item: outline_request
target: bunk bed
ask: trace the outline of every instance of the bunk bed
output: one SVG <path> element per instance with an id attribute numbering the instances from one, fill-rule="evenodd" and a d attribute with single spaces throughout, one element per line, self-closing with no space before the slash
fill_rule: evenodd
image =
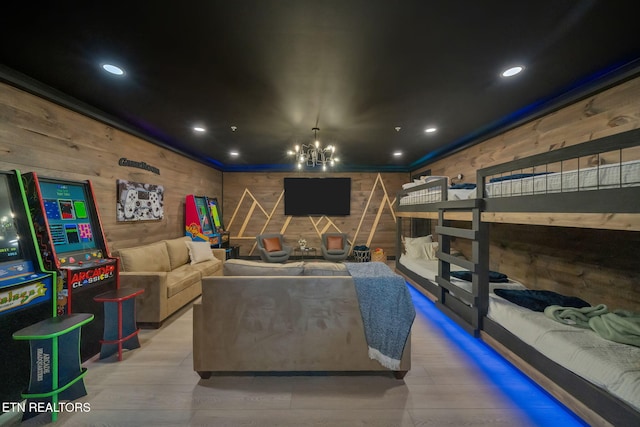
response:
<path id="1" fill-rule="evenodd" d="M 482 223 L 508 223 L 640 231 L 640 129 L 638 129 L 477 170 L 478 194 L 483 201 Z M 496 349 L 529 369 L 533 368 L 532 375 L 543 374 L 542 382 L 549 380 L 562 388 L 559 394 L 577 400 L 573 409 L 586 418 L 595 414 L 613 425 L 640 425 L 640 348 L 607 340 L 599 336 L 592 330 L 582 329 L 560 323 L 547 317 L 542 312 L 534 312 L 489 293 L 478 297 L 482 300 L 489 300 L 488 309 L 480 321 L 482 339 Z"/>
<path id="2" fill-rule="evenodd" d="M 544 386 L 589 422 L 599 423 L 603 420 L 614 425 L 640 425 L 640 348 L 605 340 L 591 331 L 568 326 L 505 300 L 494 294 L 488 282 L 488 227 L 490 223 L 508 223 L 640 231 L 640 129 L 638 129 L 477 170 L 478 198 L 462 201 L 398 204 L 398 234 L 402 233 L 402 218 L 439 218 L 435 229 L 440 239 L 438 274 L 432 280 L 397 260 L 397 270 L 413 284 L 421 286 L 434 296 L 436 304 L 466 330 L 481 338 Z M 473 256 L 470 261 L 462 262 L 451 254 L 450 241 L 454 238 L 471 239 Z M 449 277 L 456 265 L 471 271 L 473 279 L 465 288 Z M 463 228 L 452 227 L 449 219 L 469 221 L 472 226 Z M 402 236 L 397 237 L 398 248 L 402 248 Z"/>
<path id="3" fill-rule="evenodd" d="M 475 199 L 476 188 L 450 188 L 448 177 L 438 176 L 435 177 L 421 177 L 403 185 L 403 189 L 397 194 L 396 201 L 397 233 L 396 250 L 396 271 L 404 277 L 450 315 L 454 315 L 461 310 L 455 309 L 460 301 L 452 300 L 445 303 L 445 298 L 442 294 L 442 289 L 437 281 L 438 261 L 433 259 L 425 263 L 417 263 L 405 254 L 404 225 L 403 219 L 413 220 L 418 219 L 427 220 L 427 229 L 432 229 L 431 222 L 440 218 L 440 210 L 445 206 L 449 207 L 444 215 L 447 221 L 452 220 L 472 221 L 472 212 L 480 213 L 480 206 L 479 201 Z M 466 308 L 461 308 L 464 325 L 471 322 L 472 313 Z M 469 297 L 463 290 L 457 295 L 464 295 L 464 299 Z M 465 260 L 462 267 L 469 267 L 469 261 Z M 479 216 L 474 224 L 479 228 Z"/>

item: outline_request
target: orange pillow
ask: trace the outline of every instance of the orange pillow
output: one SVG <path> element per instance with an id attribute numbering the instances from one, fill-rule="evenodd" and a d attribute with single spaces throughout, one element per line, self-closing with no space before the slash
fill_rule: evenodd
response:
<path id="1" fill-rule="evenodd" d="M 280 243 L 280 239 L 277 237 L 273 237 L 271 238 L 266 238 L 262 239 L 262 242 L 263 246 L 267 252 L 271 252 L 280 251 L 282 250 L 282 247 Z"/>
<path id="2" fill-rule="evenodd" d="M 327 236 L 327 248 L 328 250 L 335 249 L 343 249 L 344 247 L 343 240 L 342 236 Z"/>

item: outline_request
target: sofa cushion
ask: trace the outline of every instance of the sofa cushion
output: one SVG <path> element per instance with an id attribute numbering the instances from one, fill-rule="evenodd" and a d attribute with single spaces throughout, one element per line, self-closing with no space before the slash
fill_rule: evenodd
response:
<path id="1" fill-rule="evenodd" d="M 295 276 L 302 275 L 303 271 L 303 262 L 298 262 L 281 264 L 277 263 L 267 263 L 256 261 L 236 259 L 232 259 L 225 261 L 223 269 L 225 276 Z"/>
<path id="2" fill-rule="evenodd" d="M 131 272 L 170 272 L 171 268 L 166 244 L 163 241 L 136 247 L 120 249 L 118 252 L 120 259 L 120 266 L 122 271 Z"/>
<path id="3" fill-rule="evenodd" d="M 325 262 L 305 262 L 304 267 L 303 276 L 348 276 L 350 275 L 345 265 L 341 263 Z"/>
<path id="4" fill-rule="evenodd" d="M 188 249 L 189 257 L 191 261 L 190 264 L 194 265 L 202 262 L 214 260 L 215 258 L 211 249 L 211 246 L 209 242 L 199 242 L 189 241 L 185 242 Z"/>
<path id="5" fill-rule="evenodd" d="M 183 266 L 167 274 L 167 298 L 170 298 L 184 290 L 199 283 L 201 278 L 200 272 L 187 266 Z"/>
<path id="6" fill-rule="evenodd" d="M 202 277 L 214 275 L 219 271 L 222 270 L 222 261 L 218 259 L 213 259 L 215 260 L 202 262 L 194 265 L 189 266 L 190 269 L 199 271 Z"/>
<path id="7" fill-rule="evenodd" d="M 266 238 L 262 239 L 262 242 L 263 246 L 267 252 L 278 252 L 283 250 L 282 246 L 278 237 L 274 237 L 270 238 Z"/>
<path id="8" fill-rule="evenodd" d="M 189 253 L 187 247 L 185 243 L 192 240 L 189 237 L 185 236 L 180 238 L 165 240 L 164 241 L 167 247 L 171 269 L 171 271 L 181 266 L 186 264 L 190 262 Z"/>
<path id="9" fill-rule="evenodd" d="M 344 245 L 342 236 L 328 236 L 326 237 L 327 241 L 327 249 L 330 250 L 342 250 L 344 249 Z"/>

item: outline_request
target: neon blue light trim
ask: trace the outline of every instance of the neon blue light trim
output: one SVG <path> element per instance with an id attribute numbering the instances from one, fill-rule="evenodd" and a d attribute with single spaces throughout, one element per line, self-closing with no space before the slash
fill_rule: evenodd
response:
<path id="1" fill-rule="evenodd" d="M 480 369 L 486 376 L 486 380 L 491 383 L 510 400 L 522 410 L 522 414 L 528 418 L 532 424 L 546 427 L 553 426 L 571 427 L 576 426 L 589 426 L 567 408 L 532 381 L 482 341 L 474 338 L 466 332 L 442 312 L 436 308 L 435 304 L 407 283 L 416 311 L 422 314 L 430 324 L 430 328 L 439 330 L 460 350 L 468 356 L 468 363 Z"/>

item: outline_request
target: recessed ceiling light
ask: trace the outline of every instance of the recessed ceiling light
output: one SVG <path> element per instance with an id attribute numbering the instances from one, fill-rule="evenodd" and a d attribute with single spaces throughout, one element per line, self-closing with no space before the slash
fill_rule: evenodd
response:
<path id="1" fill-rule="evenodd" d="M 193 130 L 196 132 L 204 132 L 207 130 L 203 127 L 199 126 L 195 126 L 194 128 L 193 126 Z"/>
<path id="2" fill-rule="evenodd" d="M 103 64 L 102 67 L 104 70 L 112 74 L 116 75 L 121 76 L 125 74 L 124 70 L 120 67 L 112 64 Z"/>
<path id="3" fill-rule="evenodd" d="M 510 77 L 518 74 L 524 70 L 524 66 L 515 66 L 507 69 L 502 72 L 501 75 L 503 77 Z"/>
<path id="4" fill-rule="evenodd" d="M 393 154 L 393 156 L 397 157 L 402 156 L 403 153 L 400 151 L 395 151 Z"/>
<path id="5" fill-rule="evenodd" d="M 428 127 L 430 128 L 426 128 L 425 131 L 427 133 L 432 133 L 437 131 L 437 128 L 433 127 Z"/>
<path id="6" fill-rule="evenodd" d="M 235 156 L 234 157 L 239 155 L 239 152 L 235 151 L 230 151 L 229 155 L 230 154 L 231 156 Z"/>

